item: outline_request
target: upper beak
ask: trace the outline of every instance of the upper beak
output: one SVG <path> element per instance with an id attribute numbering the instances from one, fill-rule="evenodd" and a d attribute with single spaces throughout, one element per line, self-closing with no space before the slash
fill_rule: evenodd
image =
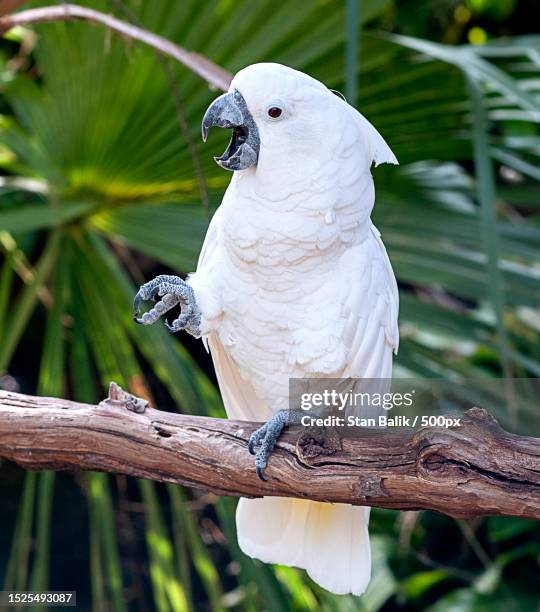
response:
<path id="1" fill-rule="evenodd" d="M 221 167 L 230 170 L 242 170 L 256 165 L 259 153 L 260 141 L 258 130 L 255 122 L 242 95 L 235 90 L 219 97 L 209 106 L 203 118 L 201 128 L 202 140 L 206 142 L 209 130 L 213 126 L 233 129 L 231 141 L 222 156 L 214 158 Z"/>

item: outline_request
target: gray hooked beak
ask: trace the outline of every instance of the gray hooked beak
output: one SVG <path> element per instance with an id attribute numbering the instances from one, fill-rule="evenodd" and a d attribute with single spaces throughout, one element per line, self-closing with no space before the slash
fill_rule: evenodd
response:
<path id="1" fill-rule="evenodd" d="M 260 139 L 257 127 L 242 95 L 235 90 L 219 97 L 209 106 L 203 118 L 201 127 L 202 139 L 206 142 L 209 129 L 214 126 L 233 129 L 231 140 L 225 152 L 219 157 L 213 158 L 221 167 L 228 170 L 243 170 L 256 165 L 259 153 Z"/>

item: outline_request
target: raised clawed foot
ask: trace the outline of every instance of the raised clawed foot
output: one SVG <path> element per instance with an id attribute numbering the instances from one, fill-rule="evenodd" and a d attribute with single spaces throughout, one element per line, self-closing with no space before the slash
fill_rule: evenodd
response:
<path id="1" fill-rule="evenodd" d="M 154 323 L 175 306 L 180 304 L 181 310 L 180 316 L 170 324 L 165 319 L 165 326 L 173 333 L 183 329 L 195 337 L 200 337 L 201 315 L 192 287 L 179 277 L 170 275 L 161 275 L 141 286 L 134 299 L 134 321 L 140 324 L 149 325 Z M 155 301 L 158 296 L 162 298 L 156 303 L 152 309 L 144 313 L 139 317 L 140 304 L 144 301 Z"/>
<path id="2" fill-rule="evenodd" d="M 279 411 L 261 427 L 252 434 L 248 442 L 248 449 L 251 454 L 255 456 L 255 464 L 257 475 L 261 480 L 266 481 L 267 479 L 264 474 L 268 459 L 284 427 L 289 425 L 298 424 L 303 413 L 299 410 L 287 410 Z M 255 447 L 260 445 L 259 449 L 255 452 Z"/>

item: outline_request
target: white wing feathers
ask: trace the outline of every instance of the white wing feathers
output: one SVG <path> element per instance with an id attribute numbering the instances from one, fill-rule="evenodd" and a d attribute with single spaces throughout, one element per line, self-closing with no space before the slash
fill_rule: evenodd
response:
<path id="1" fill-rule="evenodd" d="M 398 301 L 398 288 L 385 249 L 377 229 L 372 225 L 372 238 L 349 252 L 342 264 L 343 276 L 342 285 L 344 293 L 343 300 L 343 313 L 347 321 L 344 334 L 349 349 L 347 363 L 341 376 L 361 378 L 391 378 L 392 364 L 392 352 L 397 352 L 399 335 L 397 323 Z"/>
<path id="2" fill-rule="evenodd" d="M 264 421 L 271 417 L 271 413 L 268 408 L 258 397 L 251 383 L 241 376 L 239 369 L 233 361 L 220 341 L 216 333 L 212 332 L 208 338 L 208 343 L 212 357 L 221 394 L 228 417 L 232 419 L 255 421 Z"/>

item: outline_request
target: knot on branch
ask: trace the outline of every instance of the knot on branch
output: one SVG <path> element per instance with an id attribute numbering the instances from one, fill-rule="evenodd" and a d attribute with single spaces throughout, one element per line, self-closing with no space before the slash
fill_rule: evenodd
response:
<path id="1" fill-rule="evenodd" d="M 496 419 L 484 409 L 474 407 L 463 413 L 460 425 L 449 427 L 426 427 L 418 430 L 412 437 L 411 442 L 416 456 L 415 465 L 418 475 L 424 479 L 451 480 L 456 486 L 464 477 L 477 476 L 480 471 L 496 470 L 493 460 L 494 456 L 494 449 L 500 448 L 500 434 L 502 430 Z"/>
<path id="2" fill-rule="evenodd" d="M 501 429 L 501 428 L 497 420 L 489 412 L 482 408 L 477 407 L 473 407 L 464 412 L 464 418 L 465 422 L 481 422 L 484 426 L 486 425 Z"/>
<path id="3" fill-rule="evenodd" d="M 342 450 L 342 440 L 335 428 L 329 427 L 317 428 L 319 427 L 311 427 L 304 430 L 297 440 L 296 447 L 296 453 L 300 460 L 307 462 L 321 456 L 330 456 Z"/>
<path id="4" fill-rule="evenodd" d="M 374 477 L 359 478 L 357 482 L 352 485 L 352 492 L 357 498 L 366 500 L 373 497 L 384 497 L 388 496 L 388 492 L 384 486 L 384 477 L 372 476 Z"/>
<path id="5" fill-rule="evenodd" d="M 459 460 L 447 455 L 449 447 L 443 444 L 430 444 L 418 452 L 416 465 L 419 475 L 426 477 L 446 478 L 459 476 L 467 474 L 470 466 L 466 460 Z"/>

